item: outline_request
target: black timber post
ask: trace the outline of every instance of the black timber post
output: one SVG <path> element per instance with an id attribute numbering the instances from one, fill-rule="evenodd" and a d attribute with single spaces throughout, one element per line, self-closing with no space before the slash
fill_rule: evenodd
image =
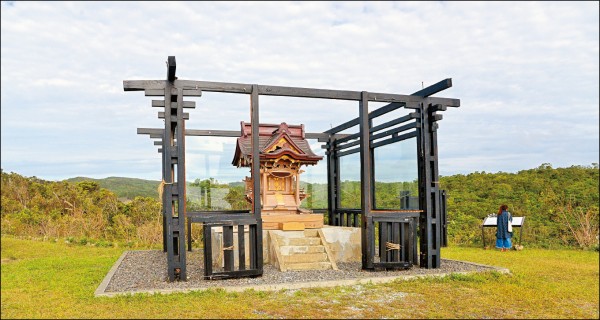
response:
<path id="1" fill-rule="evenodd" d="M 167 256 L 169 281 L 180 280 L 187 280 L 186 273 L 185 226 L 185 133 L 183 114 L 183 90 L 174 87 L 176 64 L 174 56 L 169 56 L 167 64 L 167 78 L 164 91 L 164 120 L 165 126 L 163 144 L 163 166 L 164 170 L 163 195 L 163 208 L 167 224 Z"/>
<path id="2" fill-rule="evenodd" d="M 252 197 L 253 213 L 257 223 L 256 240 L 256 244 L 250 244 L 259 249 L 256 251 L 256 261 L 250 261 L 251 268 L 260 270 L 261 275 L 263 270 L 262 229 L 261 209 L 260 184 L 260 159 L 259 136 L 259 96 L 258 85 L 252 85 L 251 99 L 251 114 L 252 158 L 251 175 L 253 183 Z"/>
<path id="3" fill-rule="evenodd" d="M 168 242 L 167 240 L 168 236 L 168 229 L 169 231 L 167 220 L 167 211 L 165 210 L 164 193 L 163 191 L 163 196 L 161 200 L 162 204 L 163 211 L 162 209 L 163 235 L 163 252 L 167 252 Z M 165 181 L 165 175 L 167 171 L 166 169 L 167 163 L 166 152 L 161 151 L 162 163 L 162 181 Z M 162 141 L 161 141 L 164 151 L 164 142 L 167 138 L 166 137 L 164 129 L 162 135 Z"/>
<path id="4" fill-rule="evenodd" d="M 420 105 L 417 132 L 418 163 L 419 197 L 419 206 L 422 211 L 419 222 L 420 244 L 420 267 L 425 268 L 440 268 L 440 253 L 441 241 L 440 237 L 441 225 L 441 211 L 439 191 L 438 159 L 437 152 L 437 125 L 436 121 L 441 119 L 441 115 L 435 115 L 436 108 L 442 108 L 437 106 L 431 106 L 427 97 Z"/>
<path id="5" fill-rule="evenodd" d="M 370 124 L 368 112 L 368 93 L 363 91 L 361 94 L 361 99 L 359 105 L 359 123 L 360 145 L 360 159 L 361 181 L 361 238 L 362 260 L 362 269 L 373 269 L 374 250 L 373 246 L 374 242 L 374 229 L 372 226 L 373 222 L 371 214 L 372 206 L 372 180 L 371 176 L 372 172 L 371 168 L 372 164 L 370 142 Z"/>
<path id="6" fill-rule="evenodd" d="M 370 143 L 369 148 L 370 152 L 371 170 L 371 209 L 377 209 L 376 194 L 375 168 L 375 147 L 374 149 Z M 373 120 L 369 119 L 368 123 L 369 125 L 369 139 L 370 141 L 372 135 L 370 132 L 370 130 L 373 126 Z"/>
<path id="7" fill-rule="evenodd" d="M 327 166 L 328 188 L 328 224 L 333 226 L 337 225 L 335 220 L 338 207 L 337 205 L 338 201 L 338 195 L 337 190 L 340 186 L 337 184 L 338 178 L 336 177 L 340 174 L 338 172 L 337 161 L 337 157 L 335 149 L 335 141 L 331 134 L 327 143 Z"/>
<path id="8" fill-rule="evenodd" d="M 446 190 L 440 190 L 439 193 L 441 198 L 440 199 L 441 210 L 440 211 L 442 216 L 441 217 L 441 222 L 442 228 L 440 238 L 441 236 L 441 246 L 443 247 L 447 247 L 448 243 L 447 234 L 447 195 Z"/>

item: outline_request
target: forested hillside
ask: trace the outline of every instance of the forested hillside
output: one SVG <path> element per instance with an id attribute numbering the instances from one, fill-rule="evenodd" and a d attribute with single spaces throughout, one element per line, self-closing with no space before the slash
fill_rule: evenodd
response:
<path id="1" fill-rule="evenodd" d="M 591 166 L 572 166 L 568 168 L 553 168 L 548 164 L 544 164 L 537 168 L 513 173 L 493 173 L 477 172 L 466 175 L 456 175 L 440 178 L 441 188 L 447 190 L 448 196 L 449 237 L 453 243 L 471 244 L 480 241 L 480 225 L 484 217 L 491 213 L 496 213 L 500 205 L 506 204 L 513 216 L 525 216 L 524 238 L 527 242 L 544 247 L 560 245 L 589 247 L 598 244 L 599 196 L 599 171 L 597 163 Z"/>
<path id="2" fill-rule="evenodd" d="M 440 178 L 440 186 L 448 193 L 448 233 L 450 244 L 479 245 L 481 241 L 481 223 L 484 217 L 495 212 L 501 204 L 507 204 L 513 216 L 526 216 L 523 244 L 540 247 L 555 247 L 564 246 L 589 248 L 598 246 L 599 200 L 599 170 L 597 164 L 590 166 L 574 166 L 567 168 L 552 168 L 548 163 L 537 168 L 513 173 L 494 173 L 476 172 L 465 175 L 455 175 Z M 27 178 L 15 173 L 2 172 L 1 199 L 2 233 L 26 236 L 65 238 L 72 237 L 79 239 L 152 245 L 161 243 L 161 213 L 157 192 L 158 181 L 114 177 L 96 180 L 76 178 L 58 182 L 44 181 L 35 177 Z M 244 198 L 244 189 L 241 183 L 224 184 L 212 179 L 188 182 L 187 210 L 214 210 L 247 209 L 249 204 Z M 409 191 L 413 197 L 417 195 L 417 181 L 398 183 L 375 183 L 377 208 L 399 208 L 401 191 Z M 310 196 L 303 203 L 304 208 L 327 208 L 326 184 L 301 184 Z M 342 181 L 342 208 L 360 208 L 360 183 L 356 181 Z M 119 197 L 133 200 L 120 201 Z"/>
<path id="3" fill-rule="evenodd" d="M 74 178 L 66 179 L 67 182 L 76 183 L 83 181 L 92 181 L 97 182 L 100 187 L 110 190 L 116 194 L 118 198 L 131 200 L 138 196 L 145 197 L 150 197 L 154 198 L 158 197 L 158 193 L 157 188 L 161 181 L 147 180 L 134 178 L 116 177 L 110 177 L 102 179 L 96 179 L 84 177 L 76 177 Z"/>

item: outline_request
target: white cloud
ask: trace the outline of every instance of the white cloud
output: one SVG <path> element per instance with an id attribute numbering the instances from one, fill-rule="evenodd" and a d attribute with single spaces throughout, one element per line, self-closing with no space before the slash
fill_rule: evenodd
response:
<path id="1" fill-rule="evenodd" d="M 276 2 L 16 2 L 11 5 L 3 1 L 1 15 L 2 169 L 52 179 L 85 174 L 91 164 L 90 174 L 141 176 L 160 174 L 160 157 L 148 137 L 135 135 L 136 127 L 158 127 L 162 124 L 144 93 L 123 92 L 122 80 L 165 78 L 165 61 L 168 55 L 176 55 L 178 77 L 187 79 L 409 94 L 450 76 L 455 87 L 437 95 L 461 99 L 461 108 L 446 111 L 439 132 L 440 172 L 445 175 L 475 171 L 517 171 L 548 162 L 556 166 L 598 162 L 599 49 L 598 10 L 596 2 Z M 322 131 L 357 116 L 356 104 L 326 100 L 261 97 L 261 122 L 306 123 L 308 132 Z M 197 100 L 197 110 L 191 110 L 187 128 L 239 130 L 239 121 L 249 121 L 248 98 L 244 95 L 206 94 Z M 498 157 L 498 152 L 508 150 L 511 157 Z"/>

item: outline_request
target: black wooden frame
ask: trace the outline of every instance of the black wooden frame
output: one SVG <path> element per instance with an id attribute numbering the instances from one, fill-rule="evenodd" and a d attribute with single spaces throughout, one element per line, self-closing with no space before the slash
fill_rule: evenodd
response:
<path id="1" fill-rule="evenodd" d="M 138 134 L 147 134 L 153 139 L 159 139 L 163 165 L 163 242 L 167 257 L 169 281 L 186 280 L 185 226 L 200 222 L 204 227 L 205 278 L 210 279 L 261 275 L 263 270 L 261 203 L 257 193 L 253 191 L 251 212 L 205 212 L 187 213 L 185 207 L 185 136 L 214 136 L 237 137 L 241 134 L 237 131 L 211 130 L 185 130 L 185 120 L 190 118 L 183 108 L 195 108 L 195 101 L 182 101 L 185 96 L 201 97 L 202 91 L 246 94 L 250 95 L 252 135 L 252 158 L 258 160 L 259 96 L 264 95 L 358 101 L 358 117 L 322 133 L 307 133 L 306 138 L 326 143 L 328 179 L 328 221 L 332 225 L 356 226 L 360 215 L 363 269 L 374 269 L 375 239 L 374 223 L 408 223 L 417 216 L 399 211 L 395 214 L 380 215 L 373 209 L 374 193 L 373 149 L 377 147 L 416 137 L 418 154 L 419 208 L 420 267 L 437 269 L 440 265 L 440 248 L 445 241 L 442 223 L 445 216 L 441 190 L 438 185 L 437 122 L 443 118 L 438 112 L 450 107 L 460 107 L 460 99 L 430 97 L 432 95 L 452 86 L 452 79 L 446 79 L 410 95 L 339 90 L 334 90 L 186 80 L 180 80 L 175 77 L 176 65 L 174 56 L 169 56 L 167 63 L 167 80 L 123 80 L 124 91 L 144 91 L 146 96 L 161 96 L 164 100 L 153 100 L 151 106 L 165 108 L 158 116 L 165 119 L 165 129 L 138 128 Z M 249 242 L 251 262 L 248 267 L 242 262 L 236 271 L 227 257 L 225 272 L 214 272 L 208 264 L 212 256 L 212 246 L 205 243 L 210 241 L 210 230 L 216 225 L 228 230 L 230 226 L 248 225 L 254 232 Z M 339 157 L 358 152 L 361 156 L 361 209 L 342 209 L 339 204 Z M 372 119 L 399 108 L 415 109 L 408 115 L 377 126 L 372 125 Z M 252 161 L 253 190 L 260 190 L 259 161 Z M 385 102 L 389 104 L 370 112 L 368 107 L 370 102 Z M 358 133 L 347 135 L 340 132 L 358 125 Z M 393 267 L 406 263 L 396 260 L 396 265 L 386 260 L 385 267 Z M 397 127 L 393 127 L 406 122 L 410 123 Z"/>

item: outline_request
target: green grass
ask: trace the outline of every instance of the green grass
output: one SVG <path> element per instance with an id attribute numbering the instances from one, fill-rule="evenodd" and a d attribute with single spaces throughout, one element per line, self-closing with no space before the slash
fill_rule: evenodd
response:
<path id="1" fill-rule="evenodd" d="M 93 293 L 124 248 L 100 248 L 2 237 L 1 258 L 1 318 L 8 318 L 599 318 L 599 265 L 598 252 L 586 251 L 528 249 L 503 253 L 475 248 L 443 248 L 441 257 L 494 265 L 509 268 L 513 274 L 507 275 L 493 272 L 473 275 L 453 275 L 445 278 L 403 281 L 374 285 L 370 284 L 329 288 L 259 292 L 251 290 L 239 293 L 228 293 L 222 290 L 212 290 L 185 294 L 157 295 L 140 294 L 113 298 L 94 298 Z"/>

